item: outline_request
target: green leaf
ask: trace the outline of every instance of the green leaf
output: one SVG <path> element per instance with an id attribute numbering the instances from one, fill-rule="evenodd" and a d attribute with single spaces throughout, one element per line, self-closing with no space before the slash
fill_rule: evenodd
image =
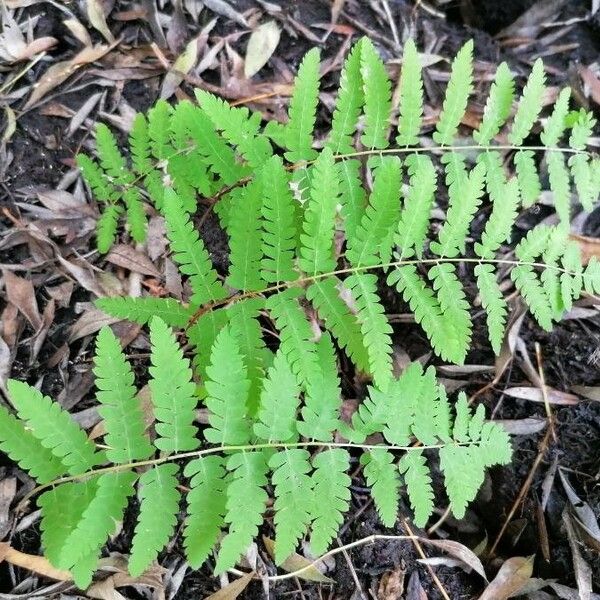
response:
<path id="1" fill-rule="evenodd" d="M 541 192 L 541 184 L 534 157 L 533 151 L 528 150 L 526 151 L 518 151 L 514 157 L 514 162 L 519 186 L 524 208 L 528 208 L 536 202 L 540 196 Z"/>
<path id="2" fill-rule="evenodd" d="M 150 141 L 150 146 L 153 157 L 159 160 L 165 159 L 172 153 L 172 149 L 170 145 L 170 122 L 172 110 L 171 106 L 165 101 L 161 99 L 148 111 L 148 134 Z"/>
<path id="3" fill-rule="evenodd" d="M 164 452 L 179 452 L 195 450 L 200 443 L 196 437 L 197 429 L 194 424 L 197 401 L 189 359 L 184 357 L 183 352 L 170 328 L 160 318 L 155 317 L 150 323 L 151 361 L 152 365 L 149 369 L 151 377 L 149 383 L 153 408 L 157 422 L 155 426 L 157 437 L 154 443 L 156 447 Z"/>
<path id="4" fill-rule="evenodd" d="M 395 141 L 400 146 L 415 146 L 419 144 L 419 134 L 422 121 L 423 109 L 423 84 L 421 74 L 421 66 L 419 54 L 413 39 L 409 37 L 404 46 L 399 87 L 400 92 L 398 126 L 398 134 Z"/>
<path id="5" fill-rule="evenodd" d="M 339 174 L 340 191 L 341 213 L 343 218 L 346 237 L 348 240 L 353 239 L 365 211 L 366 205 L 366 195 L 362 183 L 360 171 L 361 167 L 360 161 L 356 159 L 343 159 L 336 164 Z"/>
<path id="6" fill-rule="evenodd" d="M 96 233 L 97 239 L 96 243 L 98 251 L 103 254 L 108 252 L 115 242 L 117 234 L 118 220 L 122 210 L 120 206 L 115 204 L 109 204 L 104 209 L 96 225 Z"/>
<path id="7" fill-rule="evenodd" d="M 178 466 L 174 464 L 164 464 L 153 467 L 140 476 L 140 514 L 135 528 L 129 565 L 129 572 L 134 577 L 140 576 L 157 558 L 159 553 L 168 542 L 176 526 L 181 494 L 178 490 L 178 482 L 177 478 Z"/>
<path id="8" fill-rule="evenodd" d="M 362 454 L 360 461 L 364 468 L 364 473 L 374 501 L 376 508 L 381 520 L 386 527 L 394 527 L 397 518 L 399 497 L 399 484 L 398 467 L 394 463 L 394 456 L 385 450 L 376 449 Z"/>
<path id="9" fill-rule="evenodd" d="M 410 450 L 401 459 L 398 464 L 400 472 L 403 476 L 406 484 L 410 501 L 414 514 L 414 522 L 417 527 L 424 527 L 432 514 L 434 508 L 432 482 L 429 469 L 426 463 L 426 459 L 422 452 L 417 450 Z"/>
<path id="10" fill-rule="evenodd" d="M 541 141 L 545 146 L 550 147 L 556 146 L 559 142 L 566 128 L 567 123 L 566 121 L 569 109 L 569 103 L 571 92 L 571 88 L 563 88 L 560 93 L 554 107 L 552 114 L 546 121 L 543 131 L 540 136 Z"/>
<path id="11" fill-rule="evenodd" d="M 506 319 L 508 312 L 508 307 L 498 283 L 495 271 L 494 266 L 490 264 L 480 264 L 475 267 L 475 272 L 482 305 L 486 313 L 488 332 L 491 344 L 495 354 L 498 356 L 500 352 L 506 328 Z"/>
<path id="12" fill-rule="evenodd" d="M 549 151 L 546 156 L 550 186 L 553 193 L 553 197 L 555 208 L 561 222 L 567 225 L 570 221 L 570 212 L 571 194 L 569 172 L 566 166 L 564 157 L 562 152 Z"/>
<path id="13" fill-rule="evenodd" d="M 136 395 L 137 391 L 134 385 L 134 374 L 121 349 L 120 343 L 109 327 L 103 327 L 97 337 L 94 373 L 97 390 L 96 398 L 100 406 L 98 410 L 99 414 L 104 421 L 106 433 L 103 440 L 107 446 L 106 455 L 111 462 L 118 464 L 125 464 L 149 458 L 154 452 L 145 433 L 145 425 L 140 403 Z"/>
<path id="14" fill-rule="evenodd" d="M 149 296 L 140 298 L 126 297 L 112 297 L 98 298 L 95 302 L 96 307 L 111 316 L 132 321 L 143 325 L 147 323 L 155 316 L 159 317 L 168 325 L 174 327 L 185 327 L 194 314 L 195 310 L 193 306 L 186 307 L 177 300 L 170 298 L 158 298 Z"/>
<path id="15" fill-rule="evenodd" d="M 511 130 L 508 135 L 508 139 L 511 144 L 518 146 L 522 144 L 525 138 L 529 135 L 534 124 L 542 108 L 542 102 L 545 89 L 545 77 L 544 66 L 542 60 L 538 58 L 535 62 L 524 89 L 518 105 Z"/>

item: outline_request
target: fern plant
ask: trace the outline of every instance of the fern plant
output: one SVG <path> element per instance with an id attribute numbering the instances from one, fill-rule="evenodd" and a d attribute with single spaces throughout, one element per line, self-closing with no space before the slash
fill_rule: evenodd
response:
<path id="1" fill-rule="evenodd" d="M 515 107 L 515 84 L 506 64 L 499 66 L 473 143 L 456 142 L 472 88 L 472 44 L 468 42 L 455 58 L 432 146 L 422 143 L 423 89 L 418 51 L 410 40 L 405 46 L 398 106 L 394 106 L 386 69 L 371 41 L 362 38 L 350 52 L 343 68 L 330 133 L 317 143 L 314 133 L 319 89 L 319 53 L 311 49 L 300 66 L 286 124 L 271 122 L 262 128 L 260 116 L 197 90 L 198 103 L 158 104 L 146 115 L 137 115 L 131 134 L 129 163 L 106 128 L 98 130 L 98 159 L 79 157 L 84 177 L 105 208 L 98 233 L 98 249 L 106 252 L 115 237 L 120 214 L 126 209 L 132 238 L 143 239 L 145 211 L 158 211 L 164 218 L 173 257 L 192 289 L 188 302 L 155 298 L 100 298 L 97 305 L 111 315 L 149 325 L 152 349 L 150 379 L 154 425 L 148 433 L 135 394 L 132 372 L 110 330 L 102 330 L 97 343 L 96 373 L 106 437 L 99 451 L 55 404 L 24 384 L 12 381 L 9 388 L 18 416 L 0 411 L 0 445 L 44 486 L 53 483 L 41 497 L 45 553 L 57 567 L 72 569 L 79 585 L 88 584 L 104 540 L 113 533 L 137 481 L 141 506 L 132 548 L 131 570 L 136 575 L 154 560 L 173 532 L 180 503 L 182 476 L 187 483 L 184 543 L 189 563 L 196 568 L 215 550 L 217 573 L 232 568 L 259 531 L 270 492 L 274 495 L 275 558 L 281 564 L 308 532 L 314 553 L 322 553 L 335 536 L 349 503 L 349 463 L 358 458 L 384 524 L 394 525 L 401 488 L 405 485 L 417 525 L 424 525 L 434 506 L 428 458 L 436 450 L 450 506 L 459 518 L 481 484 L 486 467 L 510 460 L 509 440 L 501 427 L 485 421 L 482 406 L 473 415 L 463 394 L 452 407 L 431 370 L 412 363 L 399 378 L 392 371 L 392 330 L 381 299 L 381 289 L 394 289 L 406 302 L 442 360 L 464 363 L 472 336 L 471 304 L 463 288 L 464 272 L 473 269 L 493 351 L 499 353 L 510 309 L 498 277 L 507 273 L 537 322 L 548 330 L 582 293 L 600 291 L 600 263 L 582 264 L 578 245 L 567 236 L 573 190 L 584 208 L 590 210 L 600 191 L 600 162 L 585 149 L 595 123 L 590 113 L 569 111 L 569 91 L 562 91 L 548 117 L 539 124 L 544 88 L 543 64 L 537 62 Z M 209 198 L 229 239 L 229 272 L 218 273 L 193 221 L 199 197 Z M 498 252 L 511 237 L 518 213 L 540 199 L 542 171 L 547 172 L 559 223 L 534 227 L 509 254 L 498 258 Z M 339 351 L 373 384 L 350 424 L 340 423 Z M 184 356 L 170 328 L 181 329 L 192 347 L 192 360 Z M 480 236 L 471 233 L 470 224 L 483 206 L 490 208 Z M 193 421 L 199 401 L 209 410 L 209 426 L 202 429 Z M 442 223 L 432 217 L 435 202 L 446 211 Z M 333 442 L 338 431 L 348 442 Z M 263 333 L 275 330 L 277 342 Z"/>
<path id="2" fill-rule="evenodd" d="M 181 505 L 184 501 L 183 543 L 190 566 L 198 568 L 214 553 L 216 574 L 233 568 L 260 531 L 271 488 L 274 496 L 275 562 L 280 565 L 294 552 L 301 539 L 308 535 L 313 553 L 322 555 L 336 536 L 349 505 L 351 480 L 348 473 L 352 462 L 359 457 L 383 523 L 392 527 L 397 517 L 400 489 L 406 487 L 417 525 L 424 525 L 433 512 L 433 490 L 427 456 L 437 450 L 450 506 L 458 518 L 478 491 L 488 467 L 510 461 L 511 451 L 508 435 L 497 423 L 485 422 L 482 405 L 472 414 L 464 394 L 459 394 L 454 413 L 442 386 L 436 382 L 433 366 L 426 371 L 415 362 L 398 378 L 391 378 L 384 390 L 374 386 L 350 425 L 337 421 L 342 400 L 334 346 L 327 333 L 317 343 L 319 381 L 311 380 L 311 395 L 303 394 L 297 375 L 300 367 L 291 355 L 278 348 L 264 377 L 257 408 L 251 397 L 251 375 L 244 358 L 242 329 L 233 322 L 223 327 L 211 347 L 205 382 L 209 425 L 200 432 L 195 420 L 198 402 L 190 361 L 185 358 L 172 329 L 157 316 L 150 321 L 151 361 L 150 378 L 152 426 L 144 416 L 135 385 L 133 371 L 112 331 L 107 326 L 98 334 L 95 357 L 96 397 L 106 433 L 97 448 L 61 406 L 22 381 L 10 380 L 7 388 L 17 416 L 0 406 L 0 447 L 39 483 L 42 543 L 47 558 L 59 569 L 70 569 L 79 588 L 89 586 L 104 543 L 117 532 L 131 497 L 138 494 L 139 506 L 129 561 L 130 574 L 137 577 L 150 566 L 174 534 Z M 334 434 L 341 430 L 349 442 L 334 442 Z M 381 442 L 365 443 L 368 435 L 380 434 Z"/>

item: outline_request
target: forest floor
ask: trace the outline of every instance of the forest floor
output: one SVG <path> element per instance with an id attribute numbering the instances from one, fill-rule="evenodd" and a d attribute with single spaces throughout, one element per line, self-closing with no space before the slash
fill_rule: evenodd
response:
<path id="1" fill-rule="evenodd" d="M 600 113 L 600 13 L 598 0 L 432 0 L 412 2 L 405 0 L 209 0 L 114 1 L 3 0 L 0 20 L 0 400 L 7 377 L 25 379 L 62 403 L 85 428 L 92 429 L 100 419 L 93 406 L 93 382 L 90 359 L 94 335 L 103 324 L 112 324 L 132 357 L 139 357 L 142 372 L 149 341 L 139 326 L 108 318 L 92 306 L 98 296 L 146 292 L 181 297 L 182 284 L 165 252 L 166 241 L 154 218 L 147 244 L 135 246 L 125 236 L 107 257 L 95 252 L 94 231 L 98 211 L 79 178 L 73 157 L 82 149 L 93 150 L 93 125 L 101 120 L 125 137 L 136 111 L 148 109 L 161 95 L 172 101 L 193 96 L 194 84 L 262 112 L 266 119 L 284 119 L 287 97 L 276 94 L 290 84 L 303 54 L 313 46 L 320 46 L 325 66 L 321 98 L 330 107 L 342 59 L 353 41 L 365 33 L 376 43 L 396 84 L 403 40 L 412 35 L 426 58 L 426 117 L 435 120 L 447 79 L 448 63 L 467 39 L 475 39 L 476 89 L 484 93 L 497 63 L 506 59 L 521 85 L 535 58 L 543 57 L 551 90 L 570 84 L 577 104 Z M 507 577 L 528 579 L 523 594 L 532 599 L 600 599 L 587 586 L 600 593 L 600 349 L 600 313 L 592 298 L 581 301 L 551 333 L 544 333 L 516 305 L 506 353 L 496 360 L 488 346 L 481 313 L 473 313 L 474 341 L 465 367 L 454 367 L 432 359 L 423 332 L 406 318 L 406 306 L 391 296 L 385 306 L 393 318 L 397 360 L 430 360 L 449 387 L 477 395 L 495 419 L 505 422 L 514 435 L 514 463 L 494 470 L 463 521 L 446 518 L 441 505 L 424 536 L 458 542 L 480 553 L 490 581 L 503 565 L 522 565 Z M 270 588 L 270 598 L 414 600 L 448 598 L 454 600 L 478 598 L 488 584 L 461 560 L 432 547 L 418 548 L 410 541 L 379 541 L 336 556 L 326 567 L 331 584 L 294 579 Z M 207 568 L 189 572 L 177 541 L 161 557 L 161 568 L 146 580 L 116 589 L 115 580 L 84 594 L 67 582 L 55 582 L 6 560 L 0 564 L 0 598 L 160 598 L 183 600 L 207 598 L 223 585 Z M 41 554 L 38 512 L 15 513 L 15 507 L 30 487 L 30 480 L 6 457 L 0 454 L 0 539 L 26 554 Z M 401 519 L 394 531 L 383 528 L 358 473 L 352 503 L 338 542 L 347 543 L 374 534 L 407 534 L 411 525 Z M 277 22 L 282 37 L 266 65 L 251 80 L 243 77 L 249 31 L 268 19 Z M 203 220 L 202 233 L 218 269 L 225 271 L 228 247 L 215 217 Z M 588 252 L 600 253 L 600 211 L 573 222 L 573 233 L 585 236 Z M 133 531 L 126 518 L 121 534 L 108 546 L 117 573 Z M 167 72 L 192 39 L 198 52 L 183 80 Z M 548 206 L 541 205 L 518 221 L 522 233 L 551 214 Z M 239 598 L 266 598 L 265 586 L 258 580 L 244 590 Z M 469 108 L 474 120 L 481 114 L 483 93 L 476 93 Z M 323 108 L 318 120 L 325 133 L 331 114 Z M 91 8 L 106 16 L 90 22 L 85 13 Z M 505 562 L 517 557 L 531 557 L 529 562 Z M 542 373 L 549 406 L 542 400 Z"/>

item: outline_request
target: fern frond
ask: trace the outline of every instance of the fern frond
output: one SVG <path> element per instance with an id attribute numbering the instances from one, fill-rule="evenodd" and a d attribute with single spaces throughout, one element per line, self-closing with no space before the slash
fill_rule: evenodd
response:
<path id="1" fill-rule="evenodd" d="M 348 247 L 346 251 L 346 256 L 353 266 L 373 265 L 379 263 L 380 256 L 385 263 L 391 254 L 392 239 L 390 235 L 395 228 L 399 217 L 399 207 L 401 164 L 399 158 L 387 156 L 381 158 L 380 165 L 375 169 L 373 190 L 369 198 L 369 203 L 354 236 L 347 239 Z M 384 249 L 384 242 L 388 238 L 390 242 L 388 247 Z"/>
<path id="2" fill-rule="evenodd" d="M 185 306 L 177 300 L 170 298 L 158 298 L 149 296 L 140 298 L 126 297 L 109 297 L 99 298 L 95 301 L 95 305 L 104 312 L 116 318 L 129 320 L 143 325 L 147 323 L 155 316 L 159 317 L 168 325 L 174 327 L 184 327 L 194 314 L 194 308 Z"/>
<path id="3" fill-rule="evenodd" d="M 492 140 L 496 137 L 508 118 L 510 113 L 514 97 L 515 89 L 514 80 L 509 67 L 506 62 L 502 62 L 498 67 L 485 105 L 483 117 L 478 130 L 473 133 L 473 139 L 481 146 L 489 145 Z"/>
<path id="4" fill-rule="evenodd" d="M 357 126 L 360 113 L 364 100 L 363 83 L 361 75 L 361 42 L 357 42 L 353 47 L 345 61 L 341 73 L 337 101 L 333 113 L 330 132 L 327 144 L 334 154 L 347 154 L 353 152 L 354 148 L 353 139 Z"/>
<path id="5" fill-rule="evenodd" d="M 337 166 L 339 173 L 340 192 L 341 212 L 344 223 L 344 228 L 347 239 L 353 239 L 365 211 L 366 205 L 366 194 L 362 182 L 360 173 L 361 163 L 356 159 L 345 159 L 338 162 Z"/>
<path id="6" fill-rule="evenodd" d="M 277 441 L 284 442 L 294 438 L 296 434 L 296 414 L 299 402 L 300 389 L 295 376 L 282 352 L 278 351 L 275 355 L 273 365 L 269 368 L 260 399 L 260 409 L 258 413 L 259 422 L 254 423 L 254 432 L 256 436 L 268 442 Z"/>
<path id="7" fill-rule="evenodd" d="M 506 327 L 506 319 L 508 312 L 508 307 L 498 283 L 493 264 L 480 264 L 475 267 L 475 272 L 482 305 L 486 313 L 488 332 L 493 351 L 497 355 L 499 355 Z"/>
<path id="8" fill-rule="evenodd" d="M 98 477 L 96 492 L 83 512 L 81 518 L 66 539 L 60 552 L 57 566 L 66 570 L 76 566 L 84 559 L 87 569 L 80 569 L 75 583 L 84 590 L 89 585 L 98 554 L 109 536 L 115 533 L 119 522 L 123 520 L 123 515 L 128 499 L 134 493 L 134 484 L 137 478 L 135 473 L 128 471 L 118 471 L 104 474 Z"/>
<path id="9" fill-rule="evenodd" d="M 576 121 L 573 125 L 569 139 L 569 145 L 572 149 L 581 150 L 585 150 L 597 121 L 594 117 L 593 113 L 582 109 L 578 113 Z"/>
<path id="10" fill-rule="evenodd" d="M 0 449 L 19 465 L 23 469 L 29 472 L 32 477 L 41 484 L 49 482 L 65 474 L 67 467 L 61 460 L 26 428 L 23 423 L 10 413 L 4 406 L 0 406 Z"/>
<path id="11" fill-rule="evenodd" d="M 410 183 L 394 239 L 394 243 L 398 248 L 399 259 L 415 256 L 421 258 L 429 224 L 430 214 L 436 189 L 437 175 L 431 159 L 424 155 L 415 154 L 410 156 L 405 160 L 410 179 Z"/>
<path id="12" fill-rule="evenodd" d="M 313 48 L 304 56 L 295 79 L 294 90 L 290 103 L 288 115 L 289 119 L 285 129 L 285 145 L 288 151 L 285 155 L 286 159 L 291 162 L 307 161 L 312 160 L 316 157 L 316 151 L 312 149 L 313 139 L 313 133 L 316 117 L 316 108 L 318 104 L 320 55 L 318 48 Z"/>
<path id="13" fill-rule="evenodd" d="M 570 202 L 571 198 L 570 187 L 570 179 L 563 154 L 560 152 L 549 151 L 546 156 L 550 186 L 553 193 L 554 206 L 561 222 L 567 225 L 570 221 Z"/>
<path id="14" fill-rule="evenodd" d="M 538 171 L 535 162 L 533 150 L 517 151 L 514 157 L 514 163 L 523 204 L 524 208 L 532 206 L 538 199 L 542 190 Z"/>
<path id="15" fill-rule="evenodd" d="M 434 141 L 440 145 L 451 145 L 457 133 L 459 125 L 465 113 L 469 96 L 473 88 L 472 78 L 473 66 L 473 41 L 469 39 L 458 52 L 452 63 L 450 78 L 443 103 L 443 107 L 433 137 Z"/>
<path id="16" fill-rule="evenodd" d="M 579 200 L 586 212 L 591 212 L 594 206 L 594 202 L 597 198 L 597 194 L 593 186 L 592 175 L 590 168 L 590 163 L 585 155 L 581 154 L 577 154 L 570 157 L 568 162 Z"/>
<path id="17" fill-rule="evenodd" d="M 279 157 L 272 157 L 265 164 L 258 174 L 263 187 L 262 222 L 262 249 L 263 257 L 261 262 L 263 279 L 270 283 L 294 280 L 297 276 L 294 270 L 293 259 L 296 242 L 295 204 L 289 185 L 289 178 Z"/>
<path id="18" fill-rule="evenodd" d="M 581 259 L 581 249 L 577 242 L 570 240 L 567 243 L 563 253 L 561 262 L 563 267 L 567 272 L 563 272 L 560 276 L 561 294 L 562 302 L 566 311 L 571 311 L 573 300 L 580 297 L 583 283 L 583 269 Z"/>
<path id="19" fill-rule="evenodd" d="M 340 296 L 340 290 L 344 288 L 342 282 L 334 276 L 315 280 L 306 290 L 306 296 L 316 309 L 320 318 L 324 320 L 327 328 L 336 339 L 340 347 L 344 349 L 349 357 L 358 369 L 365 372 L 369 372 L 369 362 L 368 353 L 364 344 L 361 332 L 360 323 Z"/>
<path id="20" fill-rule="evenodd" d="M 399 146 L 414 146 L 418 145 L 423 112 L 423 87 L 420 58 L 414 41 L 410 37 L 404 45 L 399 86 L 400 91 L 398 125 L 398 134 L 395 141 Z"/>
<path id="21" fill-rule="evenodd" d="M 556 102 L 551 116 L 547 119 L 540 137 L 543 144 L 548 147 L 553 147 L 557 145 L 565 130 L 567 123 L 566 121 L 569 110 L 569 103 L 571 92 L 571 88 L 563 88 L 560 93 Z"/>
<path id="22" fill-rule="evenodd" d="M 137 577 L 145 571 L 157 557 L 169 540 L 175 528 L 181 495 L 177 488 L 179 483 L 177 479 L 178 466 L 174 464 L 164 464 L 156 466 L 142 474 L 139 481 L 141 486 L 140 493 L 140 512 L 133 536 L 131 554 L 129 562 L 129 572 L 133 577 Z"/>
<path id="23" fill-rule="evenodd" d="M 227 229 L 229 240 L 229 273 L 227 279 L 227 284 L 232 287 L 244 291 L 264 289 L 266 282 L 261 276 L 261 226 L 262 182 L 255 179 L 245 187 L 242 197 L 232 204 L 229 215 L 229 223 Z"/>
<path id="24" fill-rule="evenodd" d="M 387 527 L 393 527 L 397 518 L 400 480 L 397 466 L 394 462 L 394 456 L 386 450 L 376 449 L 361 455 L 360 461 L 363 466 L 367 484 L 371 489 L 371 494 L 381 521 Z"/>
<path id="25" fill-rule="evenodd" d="M 84 179 L 88 184 L 97 198 L 104 202 L 114 201 L 119 197 L 119 193 L 95 160 L 84 154 L 78 154 L 76 158 L 77 164 L 82 174 Z"/>
<path id="26" fill-rule="evenodd" d="M 451 185 L 449 189 L 450 197 L 450 203 L 447 211 L 446 220 L 439 232 L 437 242 L 433 241 L 430 246 L 431 251 L 438 256 L 454 258 L 464 251 L 466 239 L 470 224 L 481 202 L 485 177 L 485 164 L 479 163 L 471 170 L 463 186 Z"/>
<path id="27" fill-rule="evenodd" d="M 258 528 L 263 519 L 263 514 L 268 497 L 264 487 L 267 483 L 266 474 L 268 470 L 265 454 L 261 452 L 237 452 L 229 458 L 226 465 L 227 470 L 232 472 L 232 479 L 227 487 L 226 494 L 226 509 L 225 522 L 229 524 L 229 531 L 222 540 L 216 563 L 215 574 L 220 574 L 235 566 L 241 554 L 246 551 L 258 533 Z"/>
<path id="28" fill-rule="evenodd" d="M 319 556 L 325 553 L 343 521 L 344 513 L 349 509 L 351 479 L 347 474 L 350 464 L 350 455 L 345 449 L 337 448 L 330 448 L 319 453 L 311 460 L 314 471 L 312 475 L 312 482 L 314 498 L 311 517 L 312 521 L 310 543 L 312 554 Z"/>
<path id="29" fill-rule="evenodd" d="M 188 215 L 181 204 L 181 200 L 172 189 L 166 189 L 164 200 L 164 211 L 169 241 L 174 254 L 173 258 L 177 262 L 182 273 L 189 276 L 193 293 L 190 301 L 197 306 L 210 302 L 219 300 L 227 296 L 227 292 L 219 281 L 217 274 L 213 267 L 208 253 L 200 237 Z"/>
<path id="30" fill-rule="evenodd" d="M 68 412 L 62 409 L 59 404 L 53 401 L 36 389 L 23 382 L 10 379 L 6 384 L 11 401 L 18 413 L 18 417 L 25 423 L 29 431 L 67 467 L 70 474 L 76 475 L 89 471 L 106 460 L 103 453 L 97 452 L 95 446 L 87 437 L 84 430 L 79 427 Z"/>
<path id="31" fill-rule="evenodd" d="M 148 121 L 143 113 L 137 113 L 133 121 L 131 130 L 129 134 L 129 144 L 133 168 L 138 175 L 145 175 L 151 171 L 153 167 L 150 157 L 151 155 L 150 140 L 148 128 Z"/>
<path id="32" fill-rule="evenodd" d="M 388 131 L 390 123 L 391 103 L 391 84 L 386 71 L 384 63 L 369 38 L 363 37 L 360 42 L 360 70 L 363 82 L 364 102 L 364 117 L 365 121 L 361 141 L 364 147 L 370 149 L 383 149 L 389 146 Z"/>
<path id="33" fill-rule="evenodd" d="M 154 317 L 150 323 L 151 361 L 152 365 L 149 369 L 151 376 L 150 385 L 152 405 L 157 422 L 155 426 L 157 437 L 154 443 L 156 447 L 164 452 L 178 452 L 194 450 L 198 447 L 200 441 L 196 438 L 197 428 L 193 425 L 197 401 L 189 359 L 185 357 L 171 329 L 159 318 Z"/>
<path id="34" fill-rule="evenodd" d="M 334 270 L 336 262 L 333 253 L 333 242 L 335 226 L 335 219 L 339 197 L 339 187 L 338 172 L 336 168 L 332 151 L 328 148 L 324 148 L 314 164 L 311 182 L 310 197 L 304 209 L 303 231 L 300 235 L 301 244 L 299 266 L 305 273 L 313 275 Z"/>
<path id="35" fill-rule="evenodd" d="M 106 453 L 108 459 L 115 464 L 125 464 L 149 458 L 154 452 L 146 435 L 143 415 L 134 384 L 134 374 L 121 349 L 120 343 L 109 327 L 102 327 L 96 339 L 96 349 L 94 373 L 97 390 L 96 397 L 100 405 L 98 411 L 105 424 L 105 442 L 108 446 Z"/>
<path id="36" fill-rule="evenodd" d="M 517 108 L 512 127 L 508 135 L 508 139 L 510 143 L 517 146 L 522 144 L 525 138 L 529 135 L 534 124 L 542 108 L 542 103 L 545 86 L 545 74 L 543 62 L 538 58 L 534 64 L 525 86 Z"/>
<path id="37" fill-rule="evenodd" d="M 158 100 L 154 106 L 148 112 L 148 133 L 152 155 L 159 161 L 168 157 L 172 152 L 170 144 L 170 122 L 172 111 L 171 107 L 165 100 Z"/>
<path id="38" fill-rule="evenodd" d="M 250 113 L 247 107 L 232 107 L 224 100 L 202 89 L 196 89 L 195 94 L 199 104 L 211 120 L 216 128 L 221 131 L 226 140 L 235 147 L 252 168 L 258 168 L 273 154 L 273 150 L 267 138 L 259 132 L 261 121 L 261 113 Z"/>
<path id="39" fill-rule="evenodd" d="M 275 493 L 275 515 L 274 519 L 275 529 L 275 564 L 281 564 L 294 552 L 298 542 L 305 533 L 310 523 L 314 505 L 313 482 L 309 474 L 311 470 L 309 451 L 302 449 L 294 449 L 286 448 L 273 455 L 269 461 L 269 466 L 273 471 L 272 477 Z"/>
<path id="40" fill-rule="evenodd" d="M 229 318 L 229 311 L 221 310 L 204 312 L 192 326 L 188 328 L 187 333 L 188 339 L 190 343 L 194 348 L 195 355 L 193 365 L 202 379 L 206 379 L 206 369 L 210 362 L 210 351 L 218 334 L 228 322 Z M 198 393 L 202 394 L 203 390 L 201 388 Z"/>
<path id="41" fill-rule="evenodd" d="M 121 206 L 114 204 L 108 204 L 102 212 L 100 217 L 97 222 L 96 227 L 96 243 L 98 251 L 103 254 L 108 252 L 115 242 L 117 234 L 119 216 L 122 212 Z"/>
<path id="42" fill-rule="evenodd" d="M 217 541 L 225 522 L 224 517 L 226 510 L 226 489 L 224 459 L 220 456 L 205 456 L 189 462 L 184 469 L 184 475 L 190 479 L 190 490 L 187 495 L 187 516 L 185 520 L 183 536 L 186 557 L 192 568 L 197 569 L 204 563 Z"/>
<path id="43" fill-rule="evenodd" d="M 376 384 L 384 390 L 392 375 L 392 344 L 390 335 L 393 331 L 385 315 L 385 311 L 377 293 L 377 276 L 373 274 L 356 273 L 344 280 L 344 286 L 352 292 L 352 296 L 355 302 L 357 311 L 357 318 L 360 324 L 364 344 L 366 348 L 369 360 L 369 369 Z"/>
<path id="44" fill-rule="evenodd" d="M 140 243 L 144 242 L 146 238 L 147 226 L 146 217 L 140 191 L 137 187 L 129 187 L 123 194 L 123 200 L 126 207 L 127 217 L 127 221 L 133 240 Z"/>
<path id="45" fill-rule="evenodd" d="M 408 451 L 400 460 L 398 464 L 400 472 L 403 476 L 406 484 L 410 501 L 414 514 L 414 520 L 416 527 L 424 527 L 433 512 L 434 505 L 433 500 L 433 491 L 431 477 L 429 469 L 427 465 L 425 456 L 419 451 Z"/>
<path id="46" fill-rule="evenodd" d="M 129 184 L 134 179 L 133 175 L 127 168 L 125 159 L 118 148 L 117 140 L 114 135 L 106 125 L 99 122 L 96 126 L 96 141 L 99 160 L 104 171 L 118 184 Z"/>
<path id="47" fill-rule="evenodd" d="M 251 433 L 250 425 L 246 417 L 248 392 L 250 383 L 247 377 L 247 370 L 240 352 L 237 340 L 230 326 L 226 326 L 218 334 L 211 350 L 211 364 L 206 368 L 207 378 L 205 384 L 207 395 L 205 402 L 209 411 L 209 422 L 211 427 L 204 431 L 204 435 L 210 443 L 226 445 L 233 445 L 244 444 L 249 441 Z"/>
<path id="48" fill-rule="evenodd" d="M 330 336 L 325 333 L 316 345 L 316 356 L 318 360 L 319 370 L 312 375 L 305 394 L 304 405 L 301 412 L 302 420 L 296 423 L 297 431 L 304 437 L 315 440 L 328 441 L 332 439 L 332 433 L 338 428 L 339 422 L 338 418 L 342 402 L 340 384 L 335 351 Z"/>

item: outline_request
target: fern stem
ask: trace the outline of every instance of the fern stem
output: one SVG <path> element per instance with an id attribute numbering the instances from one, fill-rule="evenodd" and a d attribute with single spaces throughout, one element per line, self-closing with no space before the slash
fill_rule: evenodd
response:
<path id="1" fill-rule="evenodd" d="M 243 292 L 215 302 L 200 307 L 191 317 L 186 328 L 190 327 L 203 315 L 217 308 L 240 301 L 244 299 L 263 295 L 271 292 L 275 292 L 294 287 L 301 287 L 319 280 L 340 275 L 348 275 L 369 270 L 382 269 L 412 265 L 435 265 L 443 263 L 463 263 L 509 265 L 514 267 L 519 266 L 526 266 L 551 270 L 573 276 L 576 274 L 557 265 L 551 265 L 543 263 L 504 259 L 491 259 L 456 257 L 438 257 L 429 259 L 398 260 L 374 265 L 362 265 L 349 267 L 333 271 L 306 276 L 287 282 L 280 282 L 260 290 Z"/>

